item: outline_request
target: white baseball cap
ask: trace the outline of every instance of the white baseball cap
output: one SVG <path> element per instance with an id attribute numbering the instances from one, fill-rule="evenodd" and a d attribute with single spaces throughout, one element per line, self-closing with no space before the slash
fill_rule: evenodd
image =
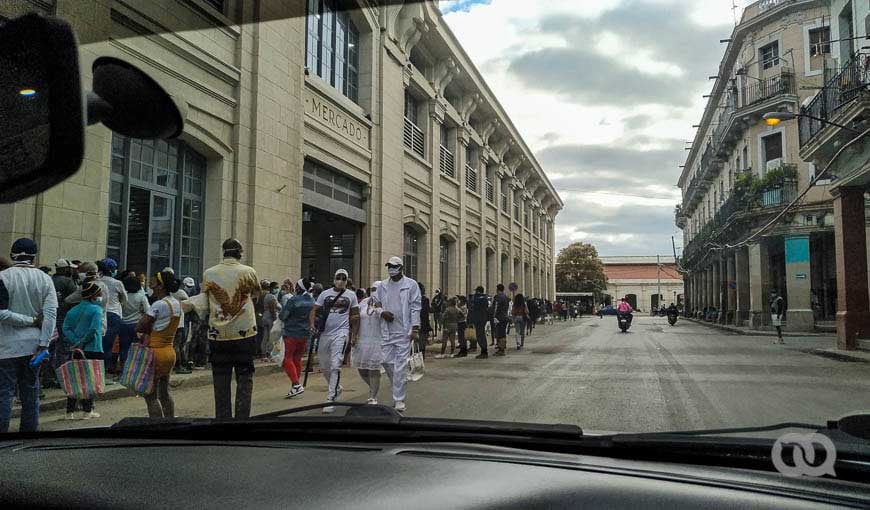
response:
<path id="1" fill-rule="evenodd" d="M 395 265 L 402 266 L 403 264 L 401 257 L 393 256 L 388 261 L 385 265 Z"/>
<path id="2" fill-rule="evenodd" d="M 335 272 L 335 276 L 339 276 L 337 275 L 342 274 L 347 277 L 348 277 L 348 273 L 347 270 L 343 269 L 339 269 Z"/>
<path id="3" fill-rule="evenodd" d="M 58 268 L 76 268 L 77 266 L 73 264 L 67 259 L 66 259 L 60 258 L 62 259 L 58 259 L 55 263 L 55 267 Z"/>

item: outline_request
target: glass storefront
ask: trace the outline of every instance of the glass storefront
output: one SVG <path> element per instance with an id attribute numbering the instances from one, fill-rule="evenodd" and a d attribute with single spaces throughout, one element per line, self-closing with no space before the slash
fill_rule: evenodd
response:
<path id="1" fill-rule="evenodd" d="M 198 280 L 202 274 L 202 254 L 206 164 L 205 158 L 180 141 L 156 141 L 133 139 L 113 133 L 107 241 L 107 256 L 118 260 L 119 267 L 152 274 L 168 266 L 174 268 L 179 276 L 192 276 Z"/>

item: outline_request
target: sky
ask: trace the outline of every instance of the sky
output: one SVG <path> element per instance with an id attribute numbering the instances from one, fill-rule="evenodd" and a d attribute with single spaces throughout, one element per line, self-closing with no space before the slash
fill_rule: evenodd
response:
<path id="1" fill-rule="evenodd" d="M 565 203 L 556 220 L 556 250 L 578 240 L 594 244 L 602 256 L 672 254 L 671 236 L 675 237 L 678 253 L 682 244 L 682 233 L 674 225 L 673 207 L 681 201 L 676 183 L 688 151 L 684 149 L 693 138 L 706 101 L 701 95 L 709 93 L 725 47 L 719 40 L 729 36 L 735 23 L 731 0 L 441 0 L 443 16 L 506 111 Z M 747 0 L 735 0 L 740 8 Z"/>

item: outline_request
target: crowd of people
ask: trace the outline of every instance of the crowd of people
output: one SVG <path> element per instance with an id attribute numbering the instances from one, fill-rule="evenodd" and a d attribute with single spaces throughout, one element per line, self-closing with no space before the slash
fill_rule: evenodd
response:
<path id="1" fill-rule="evenodd" d="M 466 357 L 476 352 L 476 359 L 505 355 L 511 326 L 517 350 L 523 348 L 536 323 L 548 315 L 561 313 L 560 304 L 514 292 L 510 297 L 501 283 L 491 296 L 480 286 L 470 295 L 448 296 L 437 289 L 430 301 L 423 285 L 405 275 L 401 257 L 391 257 L 385 264 L 387 278 L 357 289 L 344 269 L 337 269 L 331 286 L 326 287 L 311 277 L 279 282 L 258 279 L 255 269 L 241 263 L 244 248 L 237 239 L 227 239 L 222 245 L 222 262 L 206 270 L 198 287 L 194 275 L 177 276 L 171 266 L 149 275 L 119 269 L 116 261 L 108 257 L 96 262 L 58 259 L 52 268 L 34 266 L 39 251 L 33 239 L 21 238 L 11 246 L 10 260 L 0 259 L 0 433 L 8 430 L 14 397 L 21 400 L 21 432 L 38 430 L 41 387 L 60 386 L 56 369 L 71 359 L 99 360 L 103 363 L 107 385 L 116 384 L 134 343 L 153 350 L 153 391 L 143 396 L 149 417 L 175 417 L 175 406 L 170 390 L 170 376 L 211 367 L 216 418 L 250 417 L 255 358 L 270 359 L 275 350 L 273 329 L 278 333 L 283 353 L 281 364 L 290 381 L 287 399 L 304 393 L 302 379 L 308 368 L 301 366 L 305 353 L 316 349 L 318 364 L 328 386 L 324 413 L 333 412 L 341 391 L 341 369 L 348 361 L 369 388 L 368 402 L 376 405 L 382 373 L 390 380 L 393 405 L 399 412 L 406 409 L 408 371 L 413 345 L 425 356 L 427 346 L 440 338 L 442 344 L 437 359 Z M 67 420 L 99 418 L 92 399 L 67 398 Z M 236 378 L 236 399 L 232 399 L 231 379 Z"/>

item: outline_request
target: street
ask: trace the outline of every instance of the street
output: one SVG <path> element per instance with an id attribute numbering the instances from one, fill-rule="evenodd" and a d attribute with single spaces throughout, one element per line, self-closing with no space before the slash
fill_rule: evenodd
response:
<path id="1" fill-rule="evenodd" d="M 665 319 L 637 315 L 628 334 L 619 333 L 614 317 L 583 317 L 577 321 L 537 327 L 521 352 L 510 348 L 505 358 L 427 360 L 424 379 L 410 384 L 407 415 L 546 423 L 571 423 L 593 431 L 655 431 L 760 425 L 784 421 L 823 423 L 827 419 L 867 407 L 870 385 L 868 360 L 857 357 L 834 359 L 818 355 L 815 350 L 833 343 L 830 337 L 788 337 L 784 346 L 772 344 L 770 337 L 738 335 L 682 320 L 670 328 Z M 325 383 L 320 373 L 312 374 L 305 394 L 291 400 L 284 398 L 289 384 L 283 372 L 266 373 L 260 368 L 254 384 L 253 414 L 323 402 Z M 88 426 L 106 426 L 126 416 L 147 416 L 143 399 L 129 396 L 95 404 L 102 417 L 91 421 L 63 421 L 63 411 L 43 412 L 41 430 Z M 211 385 L 182 386 L 172 389 L 178 415 L 209 417 L 214 411 Z M 346 367 L 342 373 L 343 401 L 365 402 L 367 390 L 356 372 Z M 391 405 L 387 376 L 382 377 L 380 402 Z M 512 333 L 507 345 L 514 345 Z"/>

